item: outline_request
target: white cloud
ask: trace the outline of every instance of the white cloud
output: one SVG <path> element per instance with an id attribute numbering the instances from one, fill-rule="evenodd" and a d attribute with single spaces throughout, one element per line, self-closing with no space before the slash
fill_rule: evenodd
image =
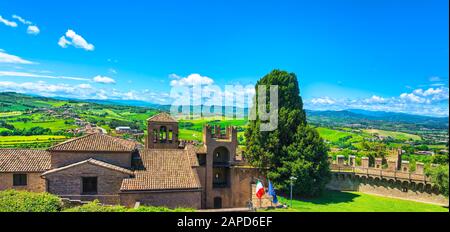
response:
<path id="1" fill-rule="evenodd" d="M 335 104 L 336 102 L 336 101 L 328 97 L 325 97 L 321 98 L 315 98 L 311 100 L 312 104 L 317 104 L 326 105 Z"/>
<path id="2" fill-rule="evenodd" d="M 373 103 L 385 103 L 387 100 L 385 98 L 374 95 L 375 96 L 370 97 L 372 98 L 366 99 L 365 98 L 365 102 L 370 104 Z"/>
<path id="3" fill-rule="evenodd" d="M 10 81 L 0 81 L 0 92 L 9 91 L 30 94 L 34 94 L 49 97 L 57 97 L 55 96 L 82 99 L 104 99 L 138 100 L 163 104 L 170 104 L 171 100 L 168 93 L 162 93 L 152 92 L 149 90 L 135 91 L 137 90 L 125 91 L 121 91 L 114 89 L 106 89 L 94 87 L 89 84 L 84 83 L 84 84 L 73 85 L 62 83 L 55 84 L 49 83 L 43 81 L 19 83 Z"/>
<path id="4" fill-rule="evenodd" d="M 32 35 L 36 35 L 40 33 L 40 29 L 36 26 L 34 25 L 30 25 L 29 27 L 28 25 L 27 32 L 27 33 Z"/>
<path id="5" fill-rule="evenodd" d="M 27 29 L 27 33 L 32 35 L 36 35 L 40 33 L 40 30 L 36 24 L 35 26 L 32 22 L 25 19 L 20 16 L 16 15 L 14 15 L 11 17 L 17 20 L 23 24 L 28 26 Z"/>
<path id="6" fill-rule="evenodd" d="M 172 79 L 176 79 L 177 80 L 182 78 L 178 75 L 176 74 L 175 74 L 169 74 L 169 78 Z"/>
<path id="7" fill-rule="evenodd" d="M 434 77 L 431 77 L 430 76 L 429 81 L 433 82 L 437 82 L 441 81 L 441 78 L 437 76 L 432 76 Z"/>
<path id="8" fill-rule="evenodd" d="M 449 116 L 449 87 L 442 87 L 437 88 L 421 89 L 417 89 L 402 94 L 396 97 L 390 97 L 388 98 L 375 95 L 369 98 L 351 99 L 334 99 L 327 97 L 322 97 L 314 98 L 310 100 L 306 99 L 305 102 L 305 108 L 316 110 L 335 110 L 358 109 L 381 111 L 399 112 L 433 116 Z"/>
<path id="9" fill-rule="evenodd" d="M 65 36 L 60 37 L 59 42 L 58 40 L 58 45 L 62 47 L 62 48 L 66 48 L 68 45 L 72 45 L 77 48 L 81 48 L 87 51 L 93 51 L 95 47 L 94 46 L 94 45 L 87 42 L 83 37 L 79 35 L 74 31 L 69 29 L 65 34 Z"/>
<path id="10" fill-rule="evenodd" d="M 414 90 L 412 94 L 414 94 L 426 99 L 434 101 L 447 100 L 449 99 L 449 88 L 444 86 L 441 86 L 437 88 L 430 88 L 426 90 L 420 89 L 418 89 Z M 406 94 L 402 94 L 403 96 L 407 96 L 408 94 L 404 93 Z"/>
<path id="11" fill-rule="evenodd" d="M 0 90 L 5 91 L 11 91 L 23 93 L 29 93 L 38 94 L 44 96 L 54 96 L 63 95 L 68 97 L 83 96 L 87 96 L 95 89 L 91 88 L 85 88 L 88 86 L 82 85 L 55 84 L 50 84 L 42 81 L 34 82 L 30 82 L 18 83 L 9 81 L 0 82 Z"/>
<path id="12" fill-rule="evenodd" d="M 13 15 L 12 18 L 16 19 L 22 23 L 26 25 L 30 25 L 33 24 L 33 23 L 27 20 L 26 20 L 23 18 L 17 15 Z"/>
<path id="13" fill-rule="evenodd" d="M 0 76 L 13 77 L 23 77 L 38 78 L 57 79 L 75 80 L 80 81 L 89 81 L 91 80 L 86 78 L 80 77 L 60 76 L 56 76 L 40 74 L 30 73 L 25 72 L 7 71 L 0 71 Z"/>
<path id="14" fill-rule="evenodd" d="M 29 61 L 17 56 L 6 53 L 4 50 L 0 49 L 0 63 L 20 64 L 33 64 L 33 62 Z"/>
<path id="15" fill-rule="evenodd" d="M 4 18 L 0 15 L 0 23 L 2 23 L 7 26 L 12 27 L 16 27 L 18 26 L 16 22 L 12 21 L 10 21 Z"/>
<path id="16" fill-rule="evenodd" d="M 410 102 L 415 103 L 425 103 L 426 101 L 427 100 L 418 96 L 413 93 L 404 93 L 400 95 L 400 99 Z"/>
<path id="17" fill-rule="evenodd" d="M 65 36 L 63 36 L 59 39 L 58 44 L 59 46 L 63 48 L 65 48 L 69 45 L 71 45 L 71 42 L 66 39 Z"/>
<path id="18" fill-rule="evenodd" d="M 182 78 L 175 74 L 171 74 L 170 77 L 175 78 L 177 78 L 171 81 L 171 86 L 187 86 L 206 85 L 210 85 L 214 83 L 213 79 L 210 78 L 205 76 L 201 76 L 200 74 L 192 74 L 187 77 Z"/>
<path id="19" fill-rule="evenodd" d="M 97 83 L 108 84 L 114 84 L 117 82 L 114 79 L 106 76 L 101 76 L 99 75 L 95 77 L 94 76 L 93 81 Z"/>
<path id="20" fill-rule="evenodd" d="M 26 77 L 35 78 L 56 79 L 71 80 L 80 81 L 93 82 L 97 83 L 108 84 L 115 84 L 116 82 L 114 79 L 109 77 L 105 76 L 98 75 L 92 78 L 79 77 L 67 76 L 61 76 L 44 74 L 44 73 L 48 73 L 48 71 L 46 71 L 38 73 L 25 72 L 11 71 L 1 71 L 0 69 L 0 77 L 4 76 L 7 77 Z"/>
<path id="21" fill-rule="evenodd" d="M 108 72 L 113 74 L 117 74 L 118 73 L 117 70 L 116 70 L 112 68 L 111 68 L 107 70 L 109 71 Z"/>

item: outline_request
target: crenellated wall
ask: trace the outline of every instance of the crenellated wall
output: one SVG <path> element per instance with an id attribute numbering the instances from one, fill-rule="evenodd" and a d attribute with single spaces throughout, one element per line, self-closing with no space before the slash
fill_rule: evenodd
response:
<path id="1" fill-rule="evenodd" d="M 385 168 L 382 167 L 383 160 L 376 159 L 373 167 L 369 166 L 369 158 L 363 157 L 360 166 L 349 165 L 354 157 L 350 158 L 348 163 L 343 162 L 342 157 L 337 157 L 336 161 L 331 163 L 331 169 L 333 173 L 331 181 L 326 186 L 329 190 L 348 191 L 355 191 L 372 194 L 409 200 L 424 202 L 448 206 L 449 202 L 444 196 L 439 193 L 439 189 L 431 181 L 431 179 L 424 174 L 424 163 L 417 163 L 415 171 L 411 173 L 409 162 L 399 160 L 395 161 L 387 162 L 388 166 Z"/>

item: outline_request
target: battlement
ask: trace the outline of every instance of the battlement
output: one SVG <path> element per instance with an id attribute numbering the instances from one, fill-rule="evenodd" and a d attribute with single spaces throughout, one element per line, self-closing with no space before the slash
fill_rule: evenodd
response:
<path id="1" fill-rule="evenodd" d="M 334 161 L 331 157 L 330 161 L 331 169 L 334 170 L 363 170 L 361 169 L 368 170 L 404 173 L 409 173 L 419 175 L 424 175 L 424 164 L 419 162 L 415 163 L 415 171 L 411 173 L 411 166 L 409 161 L 405 161 L 397 160 L 395 162 L 392 160 L 380 158 L 375 158 L 371 166 L 368 157 L 362 157 L 361 160 L 360 165 L 356 164 L 356 156 L 349 156 L 347 161 L 344 156 L 338 155 Z"/>
<path id="2" fill-rule="evenodd" d="M 221 129 L 220 125 L 215 125 L 213 126 L 209 125 L 205 125 L 203 128 L 203 141 L 206 145 L 209 141 L 214 140 L 223 142 L 227 141 L 232 142 L 237 142 L 237 128 L 233 126 L 230 126 L 226 127 L 225 132 L 222 132 Z"/>

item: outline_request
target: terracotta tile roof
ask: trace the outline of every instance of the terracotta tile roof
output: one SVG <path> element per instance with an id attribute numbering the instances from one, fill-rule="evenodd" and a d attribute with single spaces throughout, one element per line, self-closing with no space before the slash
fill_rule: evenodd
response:
<path id="1" fill-rule="evenodd" d="M 188 155 L 191 166 L 192 167 L 198 167 L 199 165 L 198 159 L 197 156 L 198 151 L 197 153 L 198 148 L 191 144 L 187 144 L 189 145 L 186 145 L 185 149 Z"/>
<path id="2" fill-rule="evenodd" d="M 90 164 L 116 171 L 131 175 L 134 175 L 134 172 L 130 170 L 108 163 L 94 159 L 91 158 L 91 159 L 86 160 L 68 165 L 60 168 L 52 169 L 42 174 L 43 176 L 46 175 L 75 167 L 81 165 L 86 164 Z"/>
<path id="3" fill-rule="evenodd" d="M 0 172 L 42 172 L 50 169 L 51 164 L 50 159 L 50 154 L 48 151 L 40 150 L 35 150 L 13 149 L 0 149 Z"/>
<path id="4" fill-rule="evenodd" d="M 160 113 L 151 117 L 146 121 L 150 122 L 178 122 L 174 118 L 167 113 L 163 112 L 161 113 Z"/>
<path id="5" fill-rule="evenodd" d="M 203 146 L 195 147 L 196 151 L 196 153 L 201 154 L 206 154 L 207 152 L 206 148 L 204 147 L 206 146 L 201 145 Z"/>
<path id="6" fill-rule="evenodd" d="M 190 164 L 190 160 L 186 150 L 179 149 L 147 149 L 139 151 L 143 164 L 143 170 L 135 170 L 135 178 L 125 179 L 122 181 L 121 191 L 141 191 L 145 190 L 149 191 L 166 190 L 173 190 L 200 189 L 201 185 L 197 174 Z"/>
<path id="7" fill-rule="evenodd" d="M 98 133 L 93 133 L 95 134 L 90 134 L 80 137 L 72 139 L 56 145 L 50 148 L 49 147 L 49 151 L 96 151 L 103 152 L 101 151 L 110 152 L 130 152 L 136 149 L 137 145 L 136 142 Z"/>

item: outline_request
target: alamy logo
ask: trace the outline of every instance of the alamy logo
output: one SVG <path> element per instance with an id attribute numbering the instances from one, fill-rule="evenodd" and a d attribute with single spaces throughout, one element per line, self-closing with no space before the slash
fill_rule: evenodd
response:
<path id="1" fill-rule="evenodd" d="M 260 131 L 272 131 L 278 128 L 278 85 L 273 85 L 269 86 L 263 85 L 258 85 L 255 92 L 255 87 L 250 85 L 245 86 L 239 85 L 226 85 L 224 92 L 218 85 L 192 85 L 190 86 L 176 86 L 171 89 L 170 97 L 174 100 L 170 108 L 170 112 L 172 116 L 178 119 L 202 119 L 208 117 L 220 116 L 232 119 L 247 119 L 251 121 L 259 118 L 261 120 Z"/>

